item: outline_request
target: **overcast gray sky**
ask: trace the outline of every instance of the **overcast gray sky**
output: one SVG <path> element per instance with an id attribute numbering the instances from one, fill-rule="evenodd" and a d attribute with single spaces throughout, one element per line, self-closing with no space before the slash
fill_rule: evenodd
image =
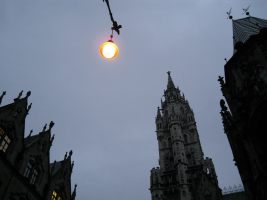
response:
<path id="1" fill-rule="evenodd" d="M 157 166 L 158 152 L 154 121 L 157 108 L 167 83 L 167 71 L 170 70 L 174 81 L 184 93 L 194 111 L 203 150 L 205 155 L 213 158 L 220 186 L 239 185 L 241 181 L 233 161 L 233 157 L 221 123 L 219 100 L 222 97 L 217 79 L 218 75 L 223 75 L 224 58 L 230 58 L 233 52 L 232 39 L 232 25 L 225 12 L 232 8 L 234 19 L 244 17 L 241 10 L 251 4 L 251 15 L 267 19 L 267 0 L 133 0 L 110 0 L 114 17 L 123 26 L 121 36 L 113 38 L 120 48 L 120 54 L 117 60 L 110 62 L 101 59 L 98 53 L 98 46 L 109 38 L 111 24 L 106 7 L 102 0 L 0 0 L 0 92 L 6 90 L 7 94 L 2 104 L 9 104 L 21 89 L 33 91 L 29 101 L 34 103 L 27 119 L 26 136 L 32 128 L 35 133 L 41 130 L 44 124 L 52 120 L 56 123 L 52 131 L 56 135 L 51 152 L 51 163 L 55 159 L 63 159 L 65 152 L 73 148 L 75 164 L 72 182 L 78 184 L 77 199 L 82 200 L 138 200 L 150 200 L 149 184 L 150 168 Z"/>

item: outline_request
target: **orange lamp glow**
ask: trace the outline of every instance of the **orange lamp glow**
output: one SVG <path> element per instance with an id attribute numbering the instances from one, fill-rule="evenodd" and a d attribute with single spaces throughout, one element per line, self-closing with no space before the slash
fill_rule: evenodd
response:
<path id="1" fill-rule="evenodd" d="M 109 41 L 102 43 L 104 44 L 101 44 L 99 48 L 100 54 L 102 57 L 108 60 L 112 60 L 116 58 L 117 57 L 119 53 L 119 49 L 117 45 L 111 40 L 107 40 Z"/>

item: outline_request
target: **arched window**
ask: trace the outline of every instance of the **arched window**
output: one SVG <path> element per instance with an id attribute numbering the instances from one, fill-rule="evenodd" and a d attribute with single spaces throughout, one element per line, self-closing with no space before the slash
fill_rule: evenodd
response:
<path id="1" fill-rule="evenodd" d="M 33 169 L 32 174 L 30 180 L 30 184 L 34 184 L 37 178 L 39 173 L 38 172 L 36 169 Z"/>
<path id="2" fill-rule="evenodd" d="M 6 152 L 6 151 L 8 148 L 11 142 L 10 138 L 8 136 L 4 130 L 0 127 L 0 151 Z"/>
<path id="3" fill-rule="evenodd" d="M 30 175 L 33 168 L 31 163 L 29 162 L 28 161 L 26 168 L 24 172 L 24 177 L 29 178 Z"/>
<path id="4" fill-rule="evenodd" d="M 25 176 L 28 180 L 30 184 L 35 184 L 36 181 L 38 177 L 39 173 L 38 167 L 34 165 L 36 164 L 33 162 L 35 161 L 31 160 L 27 163 L 27 165 L 24 172 L 24 178 Z"/>

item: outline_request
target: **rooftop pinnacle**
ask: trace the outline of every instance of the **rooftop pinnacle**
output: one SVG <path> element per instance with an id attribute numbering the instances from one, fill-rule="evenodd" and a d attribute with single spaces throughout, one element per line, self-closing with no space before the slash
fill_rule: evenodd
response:
<path id="1" fill-rule="evenodd" d="M 168 80 L 167 89 L 171 89 L 175 88 L 175 86 L 173 82 L 170 74 L 172 72 L 168 71 L 167 73 L 168 75 Z"/>

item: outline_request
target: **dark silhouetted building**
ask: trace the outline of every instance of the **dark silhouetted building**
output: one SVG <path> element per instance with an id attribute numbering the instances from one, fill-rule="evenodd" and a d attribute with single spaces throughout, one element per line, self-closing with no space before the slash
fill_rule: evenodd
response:
<path id="1" fill-rule="evenodd" d="M 224 194 L 223 196 L 223 200 L 247 200 L 247 196 L 244 191 L 240 192 L 235 192 L 227 194 Z"/>
<path id="2" fill-rule="evenodd" d="M 228 188 L 226 187 L 223 188 L 222 192 L 223 196 L 223 200 L 248 200 L 246 193 L 245 194 L 244 189 L 242 185 L 241 184 L 238 186 L 234 185 L 233 187 L 229 186 Z"/>
<path id="3" fill-rule="evenodd" d="M 225 132 L 228 138 L 233 154 L 235 163 L 239 171 L 244 187 L 249 199 L 258 200 L 267 200 L 267 155 L 266 157 L 267 148 L 266 141 L 264 136 L 267 132 L 267 20 L 249 16 L 236 20 L 232 20 L 233 28 L 234 54 L 224 67 L 225 73 L 225 82 L 221 76 L 219 79 L 223 95 L 227 101 L 228 107 L 226 105 L 225 101 L 221 99 L 220 104 L 222 109 L 221 113 Z"/>
<path id="4" fill-rule="evenodd" d="M 22 91 L 13 103 L 0 107 L 0 200 L 74 200 L 76 195 L 76 184 L 74 190 L 71 194 L 71 177 L 73 166 L 73 162 L 71 161 L 72 151 L 66 154 L 63 160 L 50 163 L 50 150 L 55 136 L 51 136 L 51 130 L 54 124 L 53 122 L 50 122 L 49 126 L 45 125 L 42 131 L 36 135 L 32 135 L 32 132 L 25 138 L 25 119 L 31 107 L 28 103 L 29 91 L 25 97 L 21 98 Z M 0 97 L 0 104 L 5 93 L 5 91 Z"/>
<path id="5" fill-rule="evenodd" d="M 159 167 L 151 169 L 150 192 L 151 190 L 152 200 L 221 200 L 222 198 L 221 190 L 218 186 L 217 178 L 214 166 L 211 158 L 204 157 L 200 142 L 193 111 L 190 107 L 188 102 L 183 95 L 181 95 L 179 88 L 176 88 L 173 82 L 169 71 L 167 88 L 164 92 L 164 100 L 161 101 L 161 108 L 158 108 L 156 119 L 156 132 L 159 150 Z"/>

